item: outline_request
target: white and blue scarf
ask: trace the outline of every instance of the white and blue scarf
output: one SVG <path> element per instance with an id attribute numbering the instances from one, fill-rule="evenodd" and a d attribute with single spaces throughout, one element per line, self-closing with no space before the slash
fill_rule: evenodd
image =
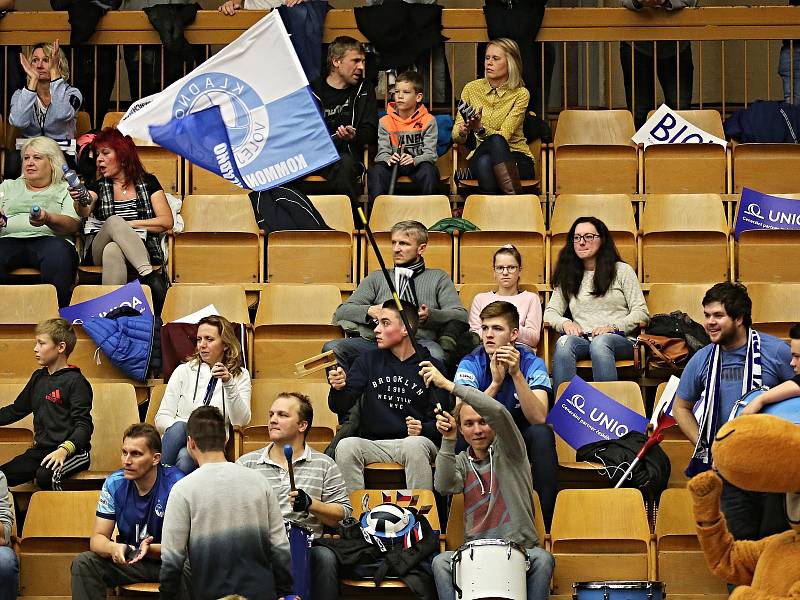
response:
<path id="1" fill-rule="evenodd" d="M 719 412 L 720 394 L 721 348 L 719 344 L 715 344 L 711 353 L 706 378 L 704 391 L 700 399 L 701 409 L 698 438 L 694 453 L 686 470 L 686 475 L 690 477 L 710 469 L 713 461 L 712 452 L 712 444 L 717 431 L 721 425 Z M 748 343 L 743 375 L 741 396 L 762 385 L 761 342 L 758 332 L 751 328 L 748 332 Z"/>

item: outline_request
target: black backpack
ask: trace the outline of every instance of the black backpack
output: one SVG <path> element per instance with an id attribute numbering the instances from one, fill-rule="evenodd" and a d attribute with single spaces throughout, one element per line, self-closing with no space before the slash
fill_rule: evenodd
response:
<path id="1" fill-rule="evenodd" d="M 619 439 L 611 440 L 602 440 L 584 445 L 576 451 L 576 460 L 604 464 L 603 473 L 610 477 L 610 484 L 616 484 L 630 465 L 647 440 L 647 436 L 637 431 L 630 431 Z M 648 451 L 633 471 L 629 479 L 623 483 L 623 487 L 633 487 L 639 489 L 650 498 L 658 498 L 661 492 L 667 488 L 671 471 L 669 459 L 664 450 L 655 444 Z"/>
<path id="2" fill-rule="evenodd" d="M 699 349 L 710 343 L 710 339 L 703 326 L 690 318 L 685 312 L 675 311 L 668 314 L 657 314 L 652 316 L 649 323 L 645 329 L 645 333 L 652 335 L 664 336 L 670 338 L 679 338 L 684 340 L 689 350 L 689 357 L 693 356 Z"/>

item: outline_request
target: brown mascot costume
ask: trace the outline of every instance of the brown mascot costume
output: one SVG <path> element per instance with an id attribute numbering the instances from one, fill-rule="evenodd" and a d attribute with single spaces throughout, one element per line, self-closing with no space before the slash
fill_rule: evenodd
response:
<path id="1" fill-rule="evenodd" d="M 710 569 L 720 578 L 738 586 L 730 596 L 731 600 L 800 600 L 800 426 L 770 415 L 746 415 L 728 422 L 719 429 L 713 445 L 715 466 L 723 477 L 735 486 L 758 492 L 786 492 L 786 511 L 791 530 L 756 541 L 734 541 L 719 507 L 723 482 L 715 472 L 709 471 L 697 475 L 688 484 L 693 500 L 698 536 Z"/>

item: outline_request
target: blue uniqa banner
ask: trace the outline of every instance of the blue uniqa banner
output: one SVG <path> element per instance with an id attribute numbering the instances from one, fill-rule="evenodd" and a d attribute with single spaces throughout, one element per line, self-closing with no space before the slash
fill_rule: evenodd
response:
<path id="1" fill-rule="evenodd" d="M 737 241 L 741 233 L 752 230 L 800 230 L 800 200 L 783 198 L 759 192 L 745 187 L 742 192 L 736 219 L 734 234 Z"/>
<path id="2" fill-rule="evenodd" d="M 58 309 L 60 316 L 72 324 L 82 324 L 88 319 L 94 317 L 103 317 L 114 309 L 124 306 L 128 306 L 149 317 L 153 316 L 152 311 L 140 282 L 135 280 L 111 292 L 91 300 Z"/>
<path id="3" fill-rule="evenodd" d="M 547 422 L 553 426 L 555 432 L 575 450 L 586 444 L 602 440 L 617 439 L 633 430 L 645 432 L 648 422 L 646 418 L 616 401 L 589 384 L 576 375 L 561 395 L 548 415 Z"/>

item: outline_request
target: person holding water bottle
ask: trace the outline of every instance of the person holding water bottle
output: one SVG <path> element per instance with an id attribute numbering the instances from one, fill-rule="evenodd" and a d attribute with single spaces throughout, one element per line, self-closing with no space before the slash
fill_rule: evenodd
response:
<path id="1" fill-rule="evenodd" d="M 188 475 L 198 466 L 187 450 L 186 424 L 190 415 L 197 407 L 212 405 L 218 407 L 225 418 L 226 425 L 244 426 L 249 423 L 251 416 L 250 400 L 251 396 L 251 379 L 243 361 L 243 353 L 232 324 L 224 317 L 213 315 L 202 318 L 198 323 L 197 336 L 197 351 L 188 360 L 177 367 L 170 377 L 165 394 L 155 418 L 155 425 L 162 437 L 162 463 L 175 466 Z"/>
<path id="2" fill-rule="evenodd" d="M 60 308 L 69 305 L 79 258 L 75 248 L 75 236 L 80 230 L 81 222 L 72 202 L 67 185 L 63 178 L 64 155 L 55 141 L 45 137 L 35 137 L 26 141 L 22 148 L 23 172 L 21 178 L 4 180 L 0 185 L 0 284 L 19 284 L 19 278 L 11 273 L 18 268 L 32 268 L 40 270 L 40 282 L 55 285 Z"/>

